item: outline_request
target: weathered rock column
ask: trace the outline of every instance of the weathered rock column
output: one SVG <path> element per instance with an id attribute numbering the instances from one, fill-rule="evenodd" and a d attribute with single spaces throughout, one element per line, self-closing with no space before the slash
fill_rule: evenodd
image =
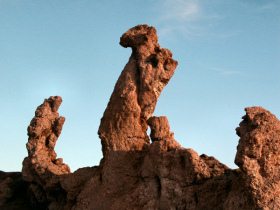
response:
<path id="1" fill-rule="evenodd" d="M 149 138 L 146 133 L 147 129 L 147 120 L 151 117 L 156 105 L 157 100 L 162 90 L 172 76 L 177 65 L 176 61 L 172 59 L 172 53 L 166 49 L 160 48 L 155 28 L 144 25 L 139 25 L 132 28 L 122 35 L 119 43 L 124 47 L 132 47 L 132 54 L 127 64 L 121 74 L 116 84 L 107 107 L 102 118 L 98 133 L 101 139 L 104 157 L 107 151 L 118 151 L 141 150 L 149 143 Z"/>
<path id="2" fill-rule="evenodd" d="M 58 109 L 62 101 L 61 97 L 57 96 L 53 96 L 45 100 L 35 111 L 35 116 L 28 127 L 28 142 L 26 145 L 28 152 L 28 157 L 24 158 L 22 173 L 24 180 L 44 185 L 54 176 L 59 175 L 71 173 L 69 167 L 65 164 L 63 162 L 62 158 L 56 158 L 56 154 L 54 150 L 55 145 L 58 138 L 61 132 L 65 119 L 64 117 L 59 116 Z"/>

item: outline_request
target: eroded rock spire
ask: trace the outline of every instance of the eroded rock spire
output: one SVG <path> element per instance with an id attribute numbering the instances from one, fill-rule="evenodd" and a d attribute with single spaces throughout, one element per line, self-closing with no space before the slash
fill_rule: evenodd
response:
<path id="1" fill-rule="evenodd" d="M 63 162 L 62 158 L 56 158 L 56 154 L 54 150 L 55 145 L 58 138 L 61 132 L 65 119 L 63 116 L 59 116 L 58 109 L 62 102 L 61 97 L 57 96 L 53 96 L 45 100 L 35 111 L 35 116 L 28 127 L 28 142 L 26 145 L 28 152 L 28 157 L 25 158 L 23 162 L 23 170 L 22 168 L 23 177 L 26 181 L 39 183 L 43 182 L 44 184 L 55 175 L 60 175 L 70 173 L 69 167 L 65 164 Z"/>
<path id="2" fill-rule="evenodd" d="M 145 25 L 139 25 L 132 28 L 122 35 L 120 39 L 120 44 L 124 47 L 132 47 L 132 54 L 128 62 L 120 76 L 116 84 L 107 107 L 102 118 L 98 133 L 101 139 L 103 152 L 104 154 L 108 151 L 117 151 L 142 150 L 144 146 L 149 144 L 149 138 L 146 133 L 147 129 L 147 120 L 151 117 L 156 105 L 157 100 L 162 90 L 168 82 L 174 73 L 177 63 L 172 57 L 172 52 L 159 46 L 155 28 Z"/>

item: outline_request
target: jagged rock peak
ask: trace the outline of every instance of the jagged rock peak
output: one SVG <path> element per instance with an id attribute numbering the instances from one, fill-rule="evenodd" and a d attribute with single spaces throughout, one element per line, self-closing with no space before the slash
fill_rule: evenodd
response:
<path id="1" fill-rule="evenodd" d="M 53 96 L 44 100 L 43 104 L 38 107 L 35 112 L 35 117 L 31 121 L 28 127 L 28 142 L 26 145 L 28 153 L 28 157 L 24 159 L 22 172 L 25 180 L 30 181 L 36 181 L 40 183 L 40 179 L 45 180 L 53 176 L 70 173 L 69 167 L 65 164 L 63 162 L 62 158 L 56 158 L 56 154 L 54 150 L 55 145 L 58 138 L 61 132 L 65 119 L 63 116 L 59 116 L 58 109 L 62 102 L 62 98 L 59 96 Z"/>
<path id="2" fill-rule="evenodd" d="M 152 115 L 155 109 L 156 104 L 161 92 L 173 75 L 178 62 L 172 59 L 172 52 L 159 46 L 155 28 L 145 25 L 139 25 L 128 30 L 120 39 L 120 44 L 125 47 L 132 47 L 132 53 L 130 58 L 119 78 L 116 84 L 107 107 L 105 111 L 98 131 L 102 144 L 102 148 L 104 155 L 108 151 L 118 151 L 141 150 L 145 148 L 150 142 L 149 138 L 146 132 L 148 126 L 147 121 Z"/>

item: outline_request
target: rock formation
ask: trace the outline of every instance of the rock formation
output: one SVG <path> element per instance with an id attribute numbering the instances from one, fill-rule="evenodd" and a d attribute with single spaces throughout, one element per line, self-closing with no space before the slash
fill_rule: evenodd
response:
<path id="1" fill-rule="evenodd" d="M 132 47 L 132 54 L 117 82 L 101 121 L 98 133 L 102 144 L 103 157 L 99 166 L 82 168 L 71 174 L 69 168 L 61 159 L 57 159 L 54 147 L 59 136 L 65 119 L 59 116 L 57 110 L 63 100 L 57 96 L 45 100 L 43 104 L 38 107 L 28 129 L 29 140 L 27 144 L 28 156 L 23 162 L 22 173 L 0 173 L 0 209 L 13 209 L 110 210 L 120 209 L 127 210 L 135 209 L 186 210 L 250 210 L 269 209 L 276 210 L 280 209 L 280 122 L 274 115 L 260 107 L 245 108 L 246 114 L 236 131 L 240 138 L 235 162 L 240 168 L 232 170 L 214 158 L 206 155 L 200 155 L 192 149 L 184 149 L 174 138 L 167 117 L 163 116 L 158 117 L 153 115 L 157 100 L 161 92 L 174 73 L 177 64 L 170 51 L 159 46 L 155 28 L 145 25 L 139 25 L 127 31 L 120 39 L 120 44 L 124 47 Z M 149 125 L 151 131 L 150 136 L 146 133 Z"/>
<path id="2" fill-rule="evenodd" d="M 123 151 L 140 150 L 149 145 L 149 138 L 146 133 L 148 125 L 147 120 L 151 117 L 156 105 L 157 100 L 162 90 L 172 76 L 177 65 L 176 61 L 172 59 L 172 54 L 169 50 L 160 48 L 155 28 L 144 25 L 139 25 L 127 31 L 120 39 L 120 44 L 124 47 L 132 47 L 132 54 L 128 62 L 120 76 L 116 84 L 112 95 L 101 122 L 98 132 L 102 142 L 102 148 L 104 156 L 107 151 Z"/>
<path id="3" fill-rule="evenodd" d="M 70 168 L 65 164 L 63 162 L 62 158 L 57 158 L 54 149 L 56 142 L 61 132 L 65 119 L 64 117 L 59 116 L 58 109 L 62 102 L 61 97 L 57 96 L 48 98 L 35 110 L 35 116 L 28 127 L 28 142 L 26 145 L 28 153 L 28 157 L 25 158 L 23 162 L 22 175 L 23 180 L 30 183 L 29 190 L 35 200 L 35 203 L 41 203 L 44 207 L 52 198 L 51 193 L 52 189 L 58 185 L 57 176 L 70 173 Z"/>
<path id="4" fill-rule="evenodd" d="M 69 167 L 65 164 L 61 158 L 56 159 L 56 154 L 54 150 L 55 145 L 58 138 L 61 132 L 65 119 L 64 117 L 59 116 L 58 109 L 62 102 L 61 97 L 55 96 L 45 100 L 43 104 L 38 107 L 35 113 L 35 116 L 32 120 L 28 128 L 28 142 L 26 145 L 28 153 L 28 157 L 24 159 L 23 166 L 22 174 L 25 180 L 30 182 L 34 181 L 37 182 L 41 182 L 45 183 L 47 179 L 53 175 L 60 175 L 70 173 Z"/>
<path id="5" fill-rule="evenodd" d="M 260 107 L 245 108 L 246 114 L 237 129 L 237 133 L 240 137 L 235 163 L 239 166 L 242 171 L 242 176 L 253 199 L 259 209 L 280 209 L 280 124 L 278 119 L 268 111 Z"/>

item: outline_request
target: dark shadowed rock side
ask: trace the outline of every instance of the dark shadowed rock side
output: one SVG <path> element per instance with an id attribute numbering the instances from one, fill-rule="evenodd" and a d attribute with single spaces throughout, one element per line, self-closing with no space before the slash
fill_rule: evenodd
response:
<path id="1" fill-rule="evenodd" d="M 28 155 L 24 160 L 21 173 L 10 173 L 0 172 L 0 209 L 96 210 L 157 210 L 259 210 L 280 210 L 280 122 L 273 114 L 260 107 L 245 108 L 246 114 L 236 131 L 240 137 L 235 162 L 240 168 L 232 170 L 214 158 L 206 155 L 200 155 L 193 150 L 184 148 L 174 139 L 167 117 L 163 116 L 153 116 L 158 97 L 173 75 L 177 64 L 170 51 L 159 46 L 155 28 L 140 24 L 124 33 L 119 42 L 124 47 L 132 47 L 132 54 L 117 82 L 101 121 L 98 133 L 102 144 L 103 157 L 99 166 L 83 168 L 71 173 L 69 167 L 63 162 L 61 158 L 57 158 L 54 148 L 61 131 L 65 119 L 57 112 L 62 100 L 58 95 L 45 100 L 37 109 L 28 129 L 28 141 L 27 145 Z M 149 126 L 151 131 L 150 136 L 146 135 Z"/>

